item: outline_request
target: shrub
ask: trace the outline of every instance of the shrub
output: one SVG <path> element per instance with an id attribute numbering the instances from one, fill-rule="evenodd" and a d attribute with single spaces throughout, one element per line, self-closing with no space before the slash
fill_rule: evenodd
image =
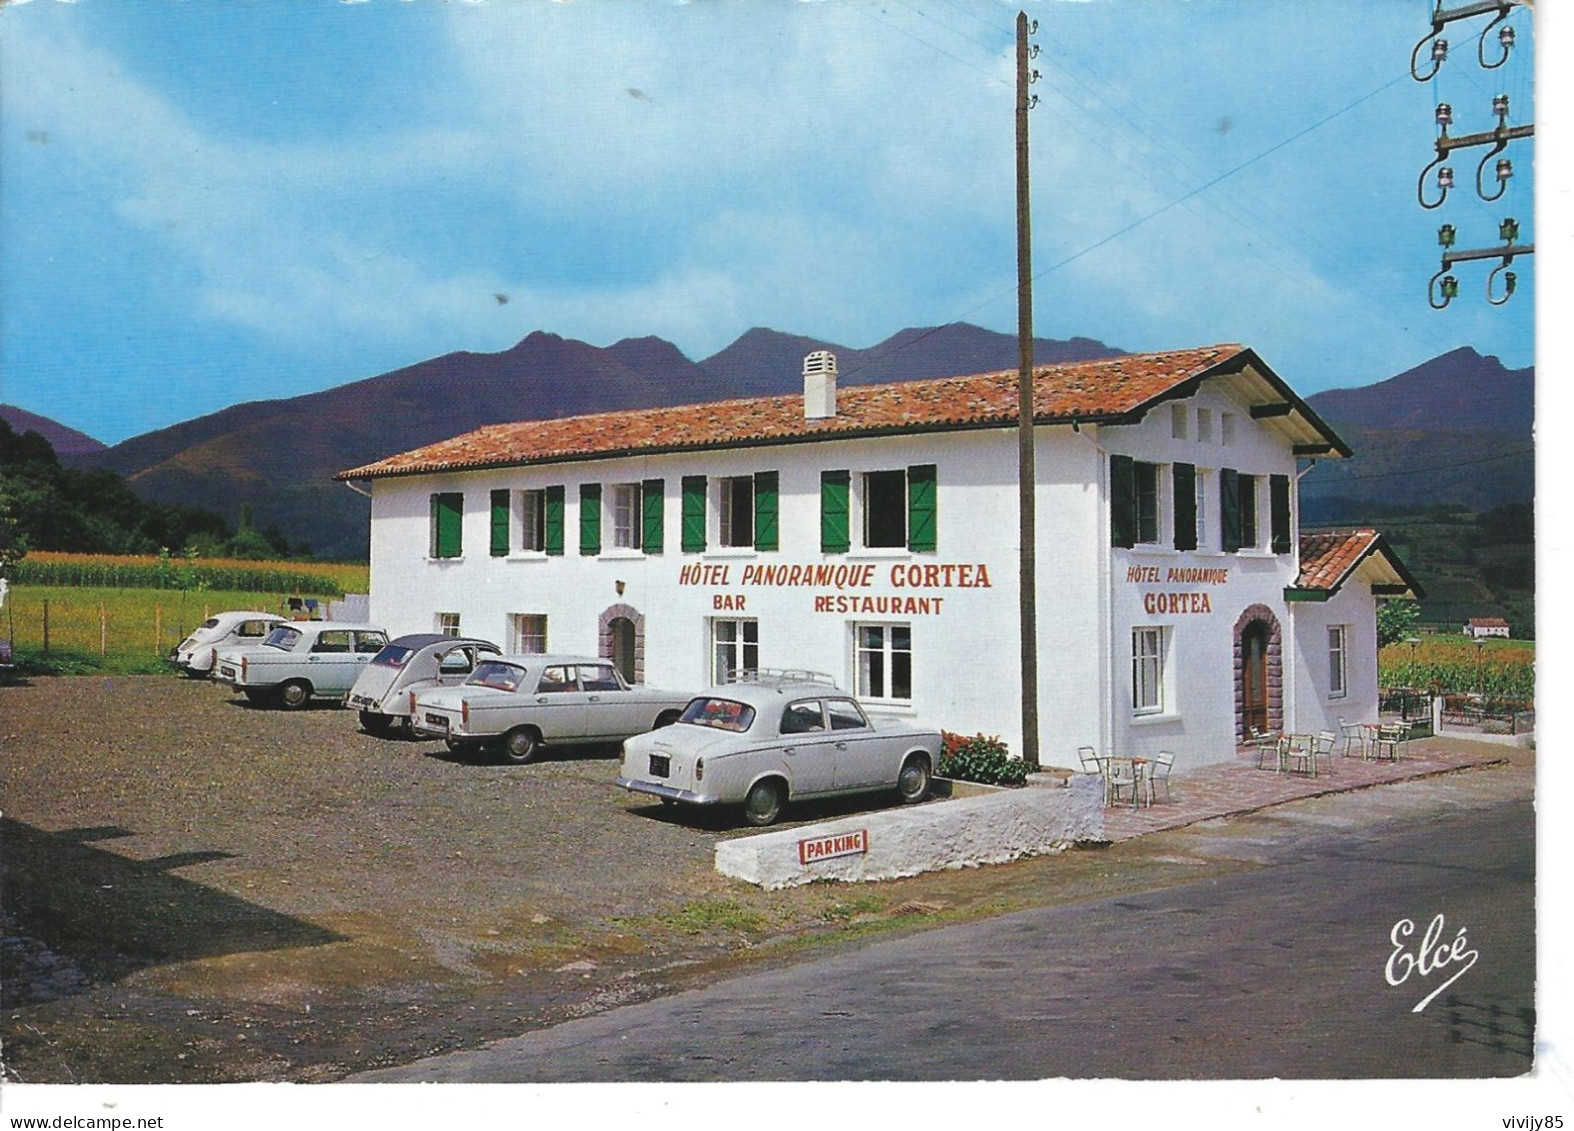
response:
<path id="1" fill-rule="evenodd" d="M 1029 767 L 1023 760 L 1010 758 L 1006 745 L 998 736 L 977 735 L 966 737 L 949 732 L 942 732 L 943 744 L 937 773 L 942 777 L 988 785 L 1019 786 L 1025 783 Z"/>

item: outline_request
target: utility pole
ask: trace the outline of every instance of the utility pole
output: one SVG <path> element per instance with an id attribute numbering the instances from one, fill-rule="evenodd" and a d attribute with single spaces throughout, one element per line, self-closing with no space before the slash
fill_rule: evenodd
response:
<path id="1" fill-rule="evenodd" d="M 1029 71 L 1029 21 L 1024 11 L 1018 14 L 1016 26 L 1017 97 L 1016 106 L 1017 235 L 1018 239 L 1018 327 L 1019 349 L 1018 412 L 1020 579 L 1020 632 L 1021 706 L 1024 762 L 1033 770 L 1039 769 L 1038 682 L 1036 650 L 1036 549 L 1033 345 L 1028 113 L 1031 106 L 1028 89 L 1033 77 Z"/>

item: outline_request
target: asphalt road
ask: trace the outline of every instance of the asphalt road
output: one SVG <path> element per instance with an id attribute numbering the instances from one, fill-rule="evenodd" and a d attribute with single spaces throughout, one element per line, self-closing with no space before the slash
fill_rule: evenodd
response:
<path id="1" fill-rule="evenodd" d="M 1211 858 L 1249 859 L 1259 867 L 1160 891 L 1040 909 L 929 932 L 612 1011 L 471 1051 L 363 1075 L 358 1080 L 450 1082 L 940 1080 L 1081 1078 L 1176 1079 L 1480 1077 L 1521 1075 L 1532 1067 L 1534 988 L 1534 817 L 1531 804 L 1497 779 L 1476 773 L 1436 787 L 1415 784 L 1284 807 L 1258 816 L 1174 833 L 1179 859 L 1193 858 L 1205 878 Z M 1466 935 L 1449 966 L 1390 984 L 1407 966 L 1392 942 L 1396 922 L 1412 920 L 1409 954 L 1438 914 L 1445 916 L 1439 947 Z M 1412 805 L 1428 788 L 1469 792 L 1465 778 L 1489 783 L 1460 805 Z M 1413 1008 L 1468 960 L 1468 951 L 1479 952 L 1470 967 L 1418 1014 Z"/>

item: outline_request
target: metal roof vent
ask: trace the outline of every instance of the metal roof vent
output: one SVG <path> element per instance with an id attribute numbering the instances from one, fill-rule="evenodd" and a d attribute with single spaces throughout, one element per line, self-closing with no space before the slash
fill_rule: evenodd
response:
<path id="1" fill-rule="evenodd" d="M 837 363 L 834 354 L 826 350 L 817 350 L 806 355 L 803 364 L 805 418 L 811 420 L 834 418 L 837 412 Z"/>

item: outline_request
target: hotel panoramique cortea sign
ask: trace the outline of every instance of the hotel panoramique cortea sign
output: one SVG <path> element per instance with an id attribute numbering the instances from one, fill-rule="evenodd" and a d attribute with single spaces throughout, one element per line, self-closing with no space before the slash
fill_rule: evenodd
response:
<path id="1" fill-rule="evenodd" d="M 1169 567 L 1165 569 L 1158 566 L 1132 565 L 1127 568 L 1126 583 L 1133 585 L 1196 585 L 1219 586 L 1227 583 L 1229 572 L 1228 568 L 1184 567 Z M 1195 589 L 1178 591 L 1148 589 L 1142 593 L 1142 609 L 1150 615 L 1205 614 L 1213 612 L 1212 602 L 1208 591 Z"/>
<path id="2" fill-rule="evenodd" d="M 748 611 L 749 590 L 797 589 L 814 591 L 813 611 L 828 614 L 940 615 L 946 598 L 936 590 L 993 589 L 988 566 L 983 563 L 901 563 L 885 566 L 869 563 L 772 565 L 749 564 L 738 567 L 730 563 L 692 563 L 680 568 L 678 585 L 712 588 L 712 609 L 719 611 Z"/>

